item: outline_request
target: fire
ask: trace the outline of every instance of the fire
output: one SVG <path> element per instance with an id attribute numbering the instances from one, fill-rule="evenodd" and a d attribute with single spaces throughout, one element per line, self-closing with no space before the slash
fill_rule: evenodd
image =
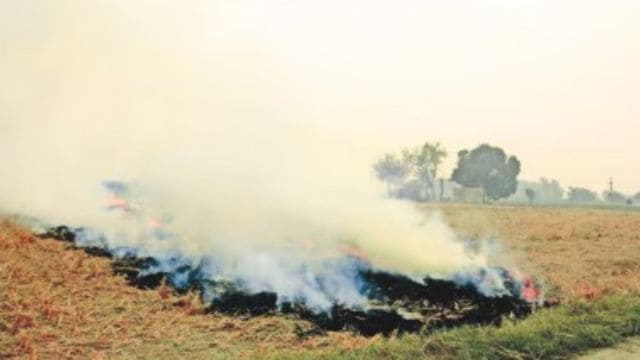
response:
<path id="1" fill-rule="evenodd" d="M 131 284 L 143 289 L 157 289 L 159 296 L 164 299 L 169 298 L 174 290 L 185 292 L 196 289 L 212 311 L 255 314 L 280 312 L 285 313 L 294 312 L 326 329 L 337 330 L 350 327 L 369 335 L 399 331 L 417 331 L 425 326 L 439 327 L 451 321 L 445 314 L 456 313 L 458 323 L 498 323 L 503 316 L 521 317 L 527 315 L 543 304 L 542 292 L 531 277 L 524 276 L 515 269 L 485 266 L 465 268 L 444 278 L 432 277 L 428 274 L 403 274 L 378 267 L 363 249 L 353 242 L 337 249 L 304 237 L 291 243 L 291 253 L 287 247 L 253 254 L 245 252 L 228 262 L 218 259 L 216 254 L 186 255 L 177 251 L 149 250 L 150 240 L 169 240 L 160 245 L 172 245 L 174 241 L 187 241 L 171 227 L 172 218 L 166 214 L 160 215 L 133 201 L 137 199 L 124 182 L 108 182 L 105 186 L 109 191 L 106 201 L 108 209 L 121 213 L 133 224 L 141 227 L 146 236 L 133 249 L 110 247 L 106 235 L 92 229 L 60 227 L 53 228 L 40 237 L 53 237 L 72 242 L 94 254 L 96 248 L 113 259 L 114 272 L 124 275 Z M 313 254 L 304 262 L 291 262 L 291 255 L 301 251 Z"/>
<path id="2" fill-rule="evenodd" d="M 349 245 L 342 248 L 342 254 L 346 256 L 352 257 L 366 262 L 370 261 L 367 255 L 361 248 L 356 245 Z"/>
<path id="3" fill-rule="evenodd" d="M 540 300 L 541 292 L 535 285 L 531 277 L 528 276 L 523 279 L 522 284 L 522 292 L 521 294 L 523 299 L 530 303 L 538 302 L 536 301 Z"/>
<path id="4" fill-rule="evenodd" d="M 114 195 L 109 195 L 106 200 L 107 206 L 108 209 L 113 210 L 118 210 L 128 211 L 129 209 L 129 202 L 126 200 L 122 198 L 118 197 Z"/>
<path id="5" fill-rule="evenodd" d="M 147 221 L 147 226 L 151 229 L 161 229 L 164 225 L 164 223 L 160 220 L 156 218 L 150 217 Z"/>

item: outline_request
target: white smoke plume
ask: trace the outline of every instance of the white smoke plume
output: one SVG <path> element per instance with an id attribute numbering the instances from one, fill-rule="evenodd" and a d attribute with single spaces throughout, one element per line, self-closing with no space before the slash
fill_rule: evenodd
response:
<path id="1" fill-rule="evenodd" d="M 290 298 L 303 297 L 317 308 L 326 308 L 330 302 L 327 292 L 346 304 L 363 301 L 347 270 L 319 259 L 333 259 L 349 251 L 359 251 L 377 268 L 415 275 L 448 274 L 470 266 L 483 266 L 487 261 L 483 255 L 469 255 L 452 230 L 439 217 L 416 212 L 410 204 L 387 200 L 370 172 L 372 139 L 341 133 L 304 120 L 315 100 L 298 91 L 298 84 L 259 43 L 252 42 L 248 27 L 221 16 L 225 7 L 212 7 L 203 2 L 186 7 L 160 2 L 99 2 L 65 1 L 45 10 L 29 2 L 1 5 L 11 11 L 30 12 L 31 25 L 1 35 L 11 51 L 0 68 L 2 78 L 15 86 L 0 93 L 1 109 L 0 160 L 3 167 L 0 194 L 1 210 L 32 215 L 50 222 L 80 225 L 105 232 L 112 247 L 127 246 L 142 249 L 159 258 L 177 253 L 188 259 L 216 258 L 221 264 L 211 275 L 241 279 L 250 290 L 274 290 Z M 105 191 L 100 187 L 104 180 L 121 180 L 133 184 L 135 200 L 150 218 L 166 219 L 166 230 L 175 235 L 160 242 L 147 235 L 145 226 L 105 209 Z M 330 273 L 328 285 L 321 292 L 308 275 Z"/>

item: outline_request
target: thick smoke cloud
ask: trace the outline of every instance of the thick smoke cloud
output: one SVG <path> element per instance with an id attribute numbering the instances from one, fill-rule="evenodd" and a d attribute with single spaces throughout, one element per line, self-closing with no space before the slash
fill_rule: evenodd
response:
<path id="1" fill-rule="evenodd" d="M 261 49 L 227 23 L 212 28 L 211 17 L 203 16 L 204 4 L 187 9 L 163 5 L 141 8 L 131 5 L 112 6 L 101 3 L 69 2 L 35 14 L 33 27 L 3 39 L 15 50 L 2 67 L 3 77 L 17 84 L 12 93 L 3 92 L 1 159 L 4 168 L 0 193 L 3 211 L 33 215 L 50 222 L 77 224 L 105 231 L 114 245 L 144 248 L 156 255 L 177 253 L 189 257 L 213 256 L 224 264 L 221 275 L 242 279 L 248 288 L 258 291 L 266 287 L 295 298 L 302 293 L 321 309 L 328 302 L 298 275 L 303 268 L 318 273 L 333 271 L 333 291 L 343 302 L 361 301 L 347 269 L 324 269 L 318 259 L 331 259 L 350 251 L 358 251 L 379 268 L 412 274 L 447 273 L 486 262 L 483 256 L 470 257 L 452 231 L 437 217 L 416 212 L 411 205 L 385 199 L 370 172 L 371 159 L 364 150 L 372 139 L 347 136 L 304 121 L 306 108 L 314 103 L 296 90 L 296 82 Z M 141 224 L 105 210 L 103 181 L 113 179 L 131 182 L 146 217 L 166 219 L 168 232 L 177 235 L 161 241 L 150 240 Z M 61 16 L 70 10 L 74 17 Z"/>

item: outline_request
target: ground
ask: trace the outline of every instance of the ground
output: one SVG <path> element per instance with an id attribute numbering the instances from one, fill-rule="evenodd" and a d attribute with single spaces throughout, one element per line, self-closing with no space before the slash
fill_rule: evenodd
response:
<path id="1" fill-rule="evenodd" d="M 500 239 L 513 263 L 544 280 L 549 293 L 572 305 L 537 315 L 522 323 L 500 329 L 463 329 L 432 335 L 414 335 L 398 339 L 366 338 L 344 332 L 308 337 L 296 335 L 308 324 L 296 320 L 280 317 L 238 318 L 206 313 L 196 296 L 190 295 L 177 297 L 167 289 L 144 291 L 129 287 L 123 279 L 112 275 L 107 259 L 91 257 L 60 242 L 38 239 L 12 221 L 4 220 L 0 225 L 0 358 L 168 358 L 185 357 L 190 358 L 321 357 L 348 356 L 359 359 L 374 356 L 399 358 L 427 353 L 436 358 L 449 358 L 446 352 L 457 351 L 459 357 L 474 357 L 452 345 L 470 343 L 493 348 L 493 343 L 500 342 L 501 350 L 487 357 L 512 358 L 533 358 L 535 354 L 554 354 L 558 358 L 567 357 L 569 353 L 619 342 L 623 337 L 636 334 L 640 323 L 640 304 L 633 303 L 640 286 L 640 212 L 622 210 L 447 205 L 443 206 L 423 206 L 426 212 L 439 211 L 463 236 L 474 239 L 490 237 Z M 545 338 L 545 332 L 567 330 L 567 340 L 581 327 L 590 329 L 594 339 L 591 343 L 562 342 L 563 352 L 540 343 L 538 347 L 523 350 L 514 339 L 523 339 L 537 331 Z M 579 302 L 586 297 L 596 305 Z M 571 322 L 577 313 L 590 315 L 576 317 L 576 323 Z M 598 332 L 608 327 L 616 331 Z"/>

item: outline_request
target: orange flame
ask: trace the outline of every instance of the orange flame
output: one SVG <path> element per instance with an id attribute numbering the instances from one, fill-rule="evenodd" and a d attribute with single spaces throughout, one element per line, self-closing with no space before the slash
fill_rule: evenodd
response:
<path id="1" fill-rule="evenodd" d="M 164 225 L 162 221 L 158 219 L 150 217 L 150 218 L 147 219 L 147 226 L 152 229 L 159 229 L 163 227 Z"/>
<path id="2" fill-rule="evenodd" d="M 522 282 L 522 297 L 525 301 L 530 302 L 534 302 L 538 300 L 541 294 L 541 292 L 534 284 L 533 280 L 529 277 L 525 277 Z"/>
<path id="3" fill-rule="evenodd" d="M 349 245 L 342 248 L 342 252 L 344 255 L 353 257 L 366 261 L 370 260 L 368 258 L 368 257 L 364 251 L 356 245 Z"/>
<path id="4" fill-rule="evenodd" d="M 108 196 L 106 200 L 108 206 L 112 208 L 116 208 L 120 209 L 125 210 L 125 211 L 129 209 L 129 204 L 127 200 L 120 198 L 116 196 Z"/>

